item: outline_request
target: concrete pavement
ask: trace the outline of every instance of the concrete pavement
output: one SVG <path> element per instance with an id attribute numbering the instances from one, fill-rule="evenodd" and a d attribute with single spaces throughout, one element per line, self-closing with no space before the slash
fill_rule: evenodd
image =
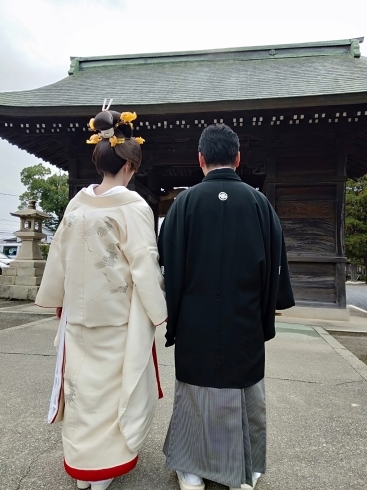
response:
<path id="1" fill-rule="evenodd" d="M 367 284 L 360 281 L 354 282 L 348 281 L 346 284 L 346 299 L 348 305 L 353 305 L 359 308 L 361 308 L 367 311 Z"/>
<path id="2" fill-rule="evenodd" d="M 267 344 L 267 363 L 266 378 L 268 421 L 268 472 L 259 481 L 257 490 L 295 490 L 347 488 L 351 490 L 361 490 L 367 487 L 367 367 L 326 332 L 345 322 L 316 322 L 279 317 L 277 323 L 277 337 Z M 29 323 L 0 330 L 0 490 L 69 490 L 76 488 L 75 482 L 66 475 L 62 466 L 62 451 L 59 425 L 47 426 L 46 418 L 55 362 L 53 341 L 57 326 L 56 318 L 45 316 L 40 321 L 38 308 L 28 304 L 9 307 L 8 314 L 29 313 Z M 157 329 L 157 342 L 161 376 L 165 397 L 159 404 L 151 433 L 140 454 L 140 460 L 135 470 L 123 478 L 115 479 L 110 490 L 126 489 L 137 490 L 179 490 L 175 474 L 164 469 L 164 458 L 161 450 L 172 409 L 174 380 L 173 349 L 164 348 L 163 329 Z M 367 331 L 366 318 L 353 317 L 354 322 L 349 322 L 350 330 Z M 227 488 L 209 481 L 205 487 L 209 490 L 220 490 Z M 32 321 L 33 315 L 37 315 L 37 321 Z"/>

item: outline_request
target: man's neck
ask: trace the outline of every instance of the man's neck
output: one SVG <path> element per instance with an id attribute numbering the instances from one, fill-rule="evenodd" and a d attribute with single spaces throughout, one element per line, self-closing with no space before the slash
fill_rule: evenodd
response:
<path id="1" fill-rule="evenodd" d="M 223 169 L 230 169 L 234 171 L 234 167 L 232 166 L 228 166 L 229 165 L 225 166 L 218 166 L 210 167 L 208 168 L 207 166 L 207 173 L 204 175 L 206 175 L 211 172 L 216 170 Z"/>

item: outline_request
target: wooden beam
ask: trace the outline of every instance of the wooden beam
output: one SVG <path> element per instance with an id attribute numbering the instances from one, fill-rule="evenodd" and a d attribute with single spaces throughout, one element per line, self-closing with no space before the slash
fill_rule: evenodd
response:
<path id="1" fill-rule="evenodd" d="M 188 114 L 194 112 L 200 112 L 204 113 L 220 111 L 282 109 L 306 108 L 318 106 L 323 107 L 327 107 L 336 105 L 341 106 L 360 104 L 366 104 L 366 92 L 355 92 L 357 93 L 321 95 L 302 97 L 276 98 L 270 99 L 266 98 L 262 99 L 236 100 L 204 102 L 177 103 L 161 104 L 135 105 L 134 108 L 139 115 Z M 30 117 L 70 117 L 70 113 L 75 117 L 91 118 L 101 110 L 101 106 L 91 105 L 93 106 L 58 106 L 30 107 L 0 106 L 0 117 L 21 117 L 25 118 Z M 124 106 L 120 105 L 113 108 L 121 112 L 131 110 L 131 106 Z"/>

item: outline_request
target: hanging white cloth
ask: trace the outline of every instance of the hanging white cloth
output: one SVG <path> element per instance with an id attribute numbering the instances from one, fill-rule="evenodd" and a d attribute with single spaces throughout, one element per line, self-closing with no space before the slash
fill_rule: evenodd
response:
<path id="1" fill-rule="evenodd" d="M 63 420 L 64 404 L 64 399 L 63 380 L 64 374 L 65 352 L 65 335 L 67 320 L 66 310 L 63 307 L 59 327 L 55 341 L 55 343 L 58 349 L 55 370 L 54 379 L 48 415 L 48 423 L 50 424 L 61 421 Z"/>

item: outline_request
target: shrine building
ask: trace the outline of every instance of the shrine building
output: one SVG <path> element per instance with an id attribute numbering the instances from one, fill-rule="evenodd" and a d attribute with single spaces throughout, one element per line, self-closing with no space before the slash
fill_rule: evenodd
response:
<path id="1" fill-rule="evenodd" d="M 347 178 L 358 178 L 367 172 L 367 57 L 361 57 L 360 48 L 363 38 L 338 41 L 212 50 L 79 58 L 72 58 L 68 76 L 54 84 L 28 91 L 0 93 L 0 137 L 69 173 L 70 198 L 83 187 L 100 180 L 91 161 L 94 146 L 85 144 L 89 136 L 87 124 L 100 110 L 104 99 L 113 98 L 112 110 L 137 112 L 138 118 L 135 122 L 134 136 L 142 136 L 146 141 L 143 147 L 143 162 L 130 187 L 143 196 L 153 209 L 157 222 L 159 216 L 164 216 L 180 188 L 192 186 L 200 182 L 203 176 L 198 164 L 197 149 L 200 134 L 207 125 L 224 122 L 240 136 L 241 164 L 237 172 L 243 181 L 263 192 L 274 206 L 283 226 L 296 304 L 294 315 L 347 319 L 345 284 L 344 216 L 345 182 Z"/>

